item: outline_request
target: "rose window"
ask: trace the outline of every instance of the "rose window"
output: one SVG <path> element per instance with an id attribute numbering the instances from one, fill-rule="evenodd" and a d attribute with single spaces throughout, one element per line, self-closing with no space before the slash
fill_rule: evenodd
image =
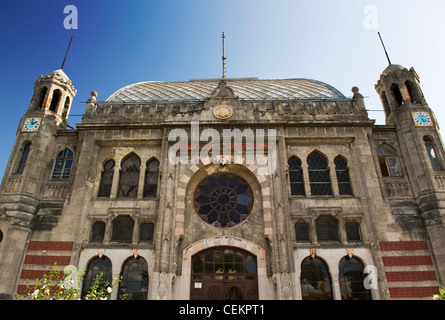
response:
<path id="1" fill-rule="evenodd" d="M 193 199 L 196 211 L 201 219 L 212 226 L 219 227 L 232 227 L 244 221 L 249 215 L 253 206 L 254 199 L 252 190 L 245 180 L 235 175 L 228 173 L 217 173 L 206 178 L 199 184 L 195 191 Z"/>

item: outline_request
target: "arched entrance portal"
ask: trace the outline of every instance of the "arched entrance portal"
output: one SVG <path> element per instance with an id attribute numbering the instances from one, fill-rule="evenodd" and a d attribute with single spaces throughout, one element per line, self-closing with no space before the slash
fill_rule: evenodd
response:
<path id="1" fill-rule="evenodd" d="M 190 297 L 193 300 L 254 300 L 258 299 L 257 257 L 247 251 L 233 247 L 222 247 L 216 247 L 201 251 L 192 257 Z"/>

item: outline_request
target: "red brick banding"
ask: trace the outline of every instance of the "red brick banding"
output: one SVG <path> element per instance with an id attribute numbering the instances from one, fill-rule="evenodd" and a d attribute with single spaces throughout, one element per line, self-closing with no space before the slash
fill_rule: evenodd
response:
<path id="1" fill-rule="evenodd" d="M 69 256 L 48 256 L 30 255 L 26 255 L 24 263 L 25 265 L 29 264 L 34 265 L 54 265 L 55 263 L 58 265 L 69 265 L 71 257 Z"/>
<path id="2" fill-rule="evenodd" d="M 439 287 L 433 286 L 435 287 L 417 287 L 395 288 L 389 288 L 390 297 L 393 298 L 412 298 L 431 297 L 436 294 L 439 294 Z"/>
<path id="3" fill-rule="evenodd" d="M 381 252 L 382 251 L 396 251 L 415 250 L 429 250 L 427 241 L 393 241 L 391 242 L 381 242 L 379 243 Z"/>
<path id="4" fill-rule="evenodd" d="M 399 271 L 397 272 L 386 272 L 386 279 L 388 282 L 401 281 L 433 281 L 438 280 L 434 271 Z"/>
<path id="5" fill-rule="evenodd" d="M 431 256 L 383 256 L 382 259 L 384 266 L 397 266 L 418 265 L 433 265 Z"/>
<path id="6" fill-rule="evenodd" d="M 58 251 L 72 251 L 74 243 L 73 242 L 53 241 L 30 241 L 28 245 L 28 250 L 39 250 Z"/>

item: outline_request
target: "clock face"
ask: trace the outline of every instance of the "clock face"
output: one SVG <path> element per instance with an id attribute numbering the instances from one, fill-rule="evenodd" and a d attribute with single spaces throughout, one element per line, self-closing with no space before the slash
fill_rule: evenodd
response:
<path id="1" fill-rule="evenodd" d="M 23 127 L 24 131 L 28 132 L 32 132 L 37 131 L 40 125 L 40 119 L 38 118 L 27 118 L 25 122 Z"/>
<path id="2" fill-rule="evenodd" d="M 431 117 L 428 112 L 416 112 L 414 113 L 413 114 L 413 118 L 416 125 L 417 126 L 431 126 L 432 122 Z"/>

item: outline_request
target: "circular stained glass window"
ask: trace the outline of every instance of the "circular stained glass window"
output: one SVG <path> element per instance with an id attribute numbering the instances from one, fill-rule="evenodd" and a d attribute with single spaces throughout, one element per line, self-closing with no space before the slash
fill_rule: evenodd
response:
<path id="1" fill-rule="evenodd" d="M 193 199 L 195 208 L 200 218 L 210 225 L 217 227 L 232 227 L 244 221 L 249 215 L 253 206 L 254 199 L 252 190 L 245 180 L 235 175 L 228 173 L 217 173 L 206 178 L 198 185 L 195 191 Z"/>

